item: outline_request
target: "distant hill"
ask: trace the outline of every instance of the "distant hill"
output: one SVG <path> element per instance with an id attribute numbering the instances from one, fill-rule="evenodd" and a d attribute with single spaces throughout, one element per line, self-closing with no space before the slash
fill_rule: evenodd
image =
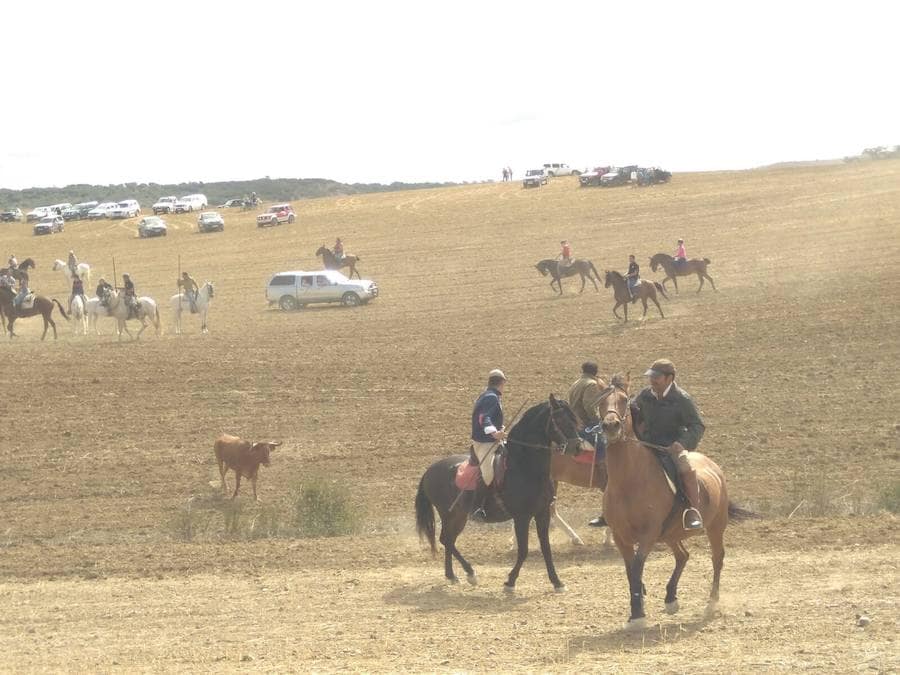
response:
<path id="1" fill-rule="evenodd" d="M 104 186 L 80 184 L 57 188 L 30 188 L 22 190 L 0 189 L 0 209 L 18 207 L 26 210 L 39 206 L 65 202 L 76 203 L 95 200 L 101 201 L 118 201 L 124 199 L 136 199 L 144 206 L 149 206 L 161 196 L 201 193 L 206 195 L 211 206 L 222 203 L 233 198 L 242 198 L 255 191 L 264 201 L 292 201 L 319 197 L 431 188 L 453 185 L 453 183 L 406 183 L 396 182 L 389 184 L 367 183 L 348 184 L 326 179 L 261 178 L 252 180 L 203 183 L 197 182 L 175 184 L 131 183 Z"/>

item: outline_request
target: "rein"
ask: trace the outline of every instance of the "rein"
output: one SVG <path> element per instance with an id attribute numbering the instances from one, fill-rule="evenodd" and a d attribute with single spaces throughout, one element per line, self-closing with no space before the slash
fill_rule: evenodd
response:
<path id="1" fill-rule="evenodd" d="M 624 430 L 626 421 L 631 415 L 631 406 L 627 404 L 627 399 L 626 402 L 626 407 L 624 416 L 618 412 L 615 408 L 608 408 L 606 412 L 607 414 L 611 413 L 615 415 L 622 425 L 623 429 L 622 441 L 634 441 L 648 448 L 664 451 L 668 451 L 668 447 L 655 444 L 644 441 L 635 436 L 630 438 L 626 434 Z M 611 384 L 611 388 L 614 388 Z"/>

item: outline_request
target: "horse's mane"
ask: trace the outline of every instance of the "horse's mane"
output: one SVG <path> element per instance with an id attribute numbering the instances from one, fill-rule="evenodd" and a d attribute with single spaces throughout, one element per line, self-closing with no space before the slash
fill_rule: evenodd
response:
<path id="1" fill-rule="evenodd" d="M 619 272 L 615 270 L 608 270 L 607 273 L 609 274 L 615 279 L 619 280 L 624 281 L 624 279 L 623 275 Z"/>
<path id="2" fill-rule="evenodd" d="M 660 252 L 652 256 L 651 261 L 658 258 L 673 260 L 675 259 L 672 256 L 668 254 L 663 252 Z"/>
<path id="3" fill-rule="evenodd" d="M 627 393 L 629 381 L 622 373 L 617 373 L 611 376 L 610 385 Z"/>

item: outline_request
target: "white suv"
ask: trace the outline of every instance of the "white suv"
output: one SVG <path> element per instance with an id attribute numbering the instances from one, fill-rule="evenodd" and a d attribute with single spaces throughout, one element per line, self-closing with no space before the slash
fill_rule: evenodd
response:
<path id="1" fill-rule="evenodd" d="M 280 308 L 285 311 L 295 310 L 305 305 L 317 303 L 334 303 L 339 302 L 350 307 L 368 303 L 372 299 L 378 296 L 378 288 L 374 281 L 366 280 L 351 280 L 339 272 L 332 269 L 312 272 L 290 271 L 277 273 L 268 281 L 266 289 L 266 299 L 270 305 L 277 303 Z"/>
<path id="2" fill-rule="evenodd" d="M 546 163 L 542 165 L 544 169 L 550 177 L 574 175 L 580 175 L 580 170 L 572 169 L 569 165 L 562 163 Z"/>
<path id="3" fill-rule="evenodd" d="M 176 196 L 167 196 L 161 197 L 152 205 L 152 208 L 154 215 L 158 215 L 162 213 L 173 213 L 175 209 L 175 205 L 178 200 Z"/>
<path id="4" fill-rule="evenodd" d="M 140 204 L 135 200 L 132 199 L 119 202 L 116 207 L 108 211 L 108 217 L 112 219 L 123 218 L 131 218 L 141 214 Z"/>

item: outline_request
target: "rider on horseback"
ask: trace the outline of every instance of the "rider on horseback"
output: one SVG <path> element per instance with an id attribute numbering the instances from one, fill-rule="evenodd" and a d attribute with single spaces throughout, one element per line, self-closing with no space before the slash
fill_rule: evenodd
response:
<path id="1" fill-rule="evenodd" d="M 0 287 L 5 288 L 12 290 L 16 285 L 16 280 L 10 273 L 8 269 L 3 269 L 0 273 Z"/>
<path id="2" fill-rule="evenodd" d="M 677 243 L 677 247 L 676 251 L 674 255 L 674 260 L 677 265 L 683 265 L 687 260 L 685 248 L 683 239 L 679 238 Z"/>
<path id="3" fill-rule="evenodd" d="M 562 240 L 560 243 L 562 248 L 560 253 L 557 257 L 558 263 L 558 275 L 563 276 L 563 270 L 571 266 L 573 262 L 572 257 L 572 250 L 568 240 Z"/>
<path id="4" fill-rule="evenodd" d="M 682 389 L 675 384 L 675 368 L 672 362 L 666 359 L 661 359 L 654 362 L 645 374 L 649 379 L 649 385 L 638 394 L 631 403 L 632 410 L 642 425 L 638 435 L 641 440 L 654 445 L 665 447 L 675 460 L 690 507 L 683 512 L 683 525 L 686 530 L 698 530 L 704 528 L 699 509 L 701 505 L 697 474 L 688 461 L 688 451 L 696 449 L 705 431 L 705 426 L 691 397 Z"/>
<path id="5" fill-rule="evenodd" d="M 72 288 L 69 300 L 69 310 L 71 313 L 72 302 L 76 296 L 80 296 L 82 301 L 82 307 L 86 308 L 86 299 L 84 291 L 84 282 L 79 276 L 75 275 L 73 279 Z"/>
<path id="6" fill-rule="evenodd" d="M 11 254 L 8 260 L 8 270 L 16 270 L 18 267 L 18 262 L 14 254 Z"/>
<path id="7" fill-rule="evenodd" d="M 100 299 L 101 303 L 104 307 L 108 307 L 109 293 L 114 289 L 102 276 L 99 280 L 96 290 L 96 296 Z"/>
<path id="8" fill-rule="evenodd" d="M 129 318 L 133 317 L 137 317 L 140 306 L 138 303 L 134 284 L 128 273 L 123 273 L 123 284 L 124 300 L 129 312 Z"/>
<path id="9" fill-rule="evenodd" d="M 337 262 L 339 263 L 343 261 L 345 255 L 344 250 L 344 246 L 340 237 L 339 236 L 336 240 L 333 250 L 334 255 Z"/>
<path id="10" fill-rule="evenodd" d="M 635 259 L 633 254 L 629 256 L 629 264 L 628 271 L 625 277 L 627 281 L 627 286 L 633 302 L 636 300 L 636 289 L 640 283 L 640 268 Z"/>
<path id="11" fill-rule="evenodd" d="M 585 438 L 593 443 L 595 448 L 595 463 L 599 463 L 605 457 L 606 445 L 606 437 L 595 428 L 601 423 L 599 406 L 609 393 L 603 393 L 608 387 L 598 375 L 598 364 L 588 360 L 581 365 L 582 375 L 570 388 L 568 394 L 568 401 L 570 406 L 584 426 L 582 430 Z"/>
<path id="12" fill-rule="evenodd" d="M 501 402 L 502 391 L 507 380 L 502 370 L 496 369 L 490 371 L 486 390 L 476 400 L 472 414 L 472 453 L 479 464 L 482 480 L 476 489 L 474 504 L 479 504 L 472 515 L 486 520 L 484 505 L 494 476 L 493 465 L 494 454 L 499 445 L 503 444 L 507 436 L 503 423 L 503 412 Z"/>
<path id="13" fill-rule="evenodd" d="M 185 298 L 188 299 L 192 313 L 198 312 L 196 303 L 199 292 L 199 287 L 195 280 L 186 271 L 182 273 L 182 278 L 178 280 L 177 285 L 182 288 Z"/>
<path id="14" fill-rule="evenodd" d="M 78 262 L 73 250 L 69 250 L 67 264 L 71 272 L 73 277 L 77 277 L 77 270 Z"/>
<path id="15" fill-rule="evenodd" d="M 19 289 L 18 293 L 14 299 L 14 305 L 17 310 L 21 305 L 26 296 L 30 293 L 28 286 L 28 275 L 22 275 L 19 280 Z"/>

